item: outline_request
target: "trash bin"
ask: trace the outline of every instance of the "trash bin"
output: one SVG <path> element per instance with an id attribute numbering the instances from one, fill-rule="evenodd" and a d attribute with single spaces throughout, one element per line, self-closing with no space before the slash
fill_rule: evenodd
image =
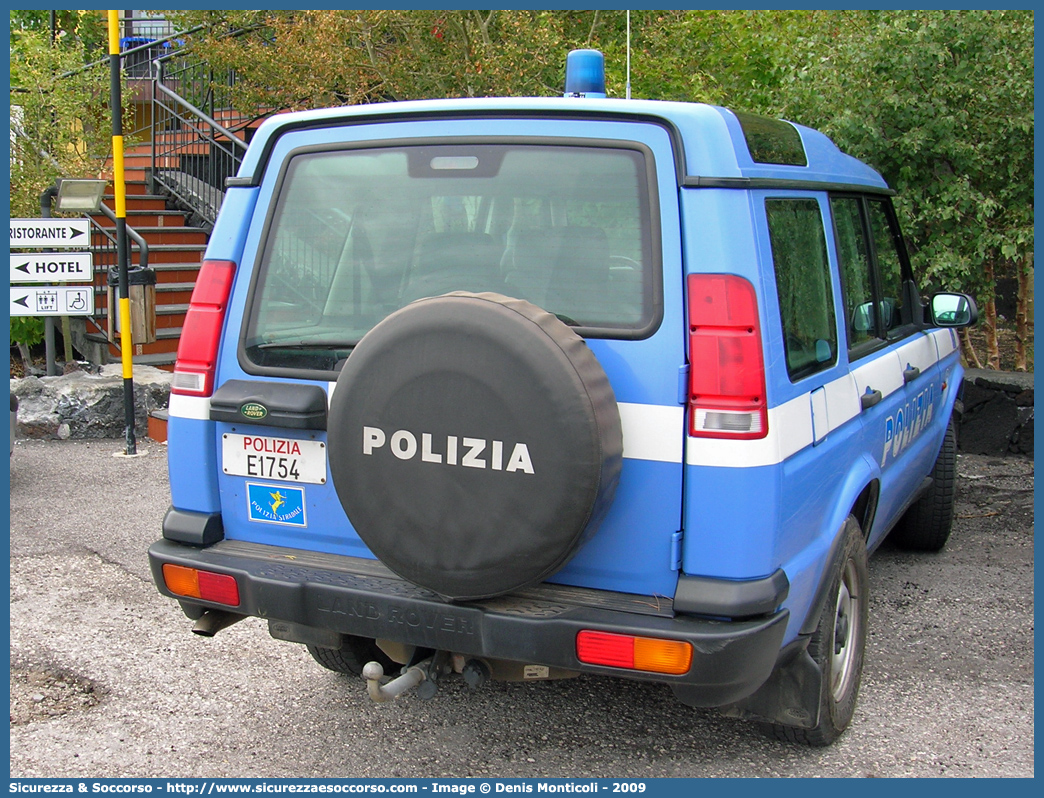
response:
<path id="1" fill-rule="evenodd" d="M 156 272 L 150 268 L 129 270 L 128 275 L 132 341 L 134 345 L 152 343 L 156 341 Z M 108 273 L 107 303 L 108 337 L 110 342 L 115 343 L 122 333 L 119 320 L 118 303 L 120 282 L 118 269 L 114 267 Z"/>

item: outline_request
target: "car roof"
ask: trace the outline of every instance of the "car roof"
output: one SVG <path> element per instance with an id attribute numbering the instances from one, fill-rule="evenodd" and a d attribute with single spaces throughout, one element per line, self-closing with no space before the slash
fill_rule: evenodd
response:
<path id="1" fill-rule="evenodd" d="M 714 185 L 716 181 L 794 181 L 859 186 L 888 192 L 887 184 L 876 170 L 840 150 L 827 136 L 809 127 L 795 124 L 808 162 L 803 166 L 753 162 L 737 115 L 725 108 L 701 103 L 556 97 L 534 98 L 482 98 L 412 101 L 360 105 L 276 114 L 259 126 L 238 174 L 229 185 L 254 185 L 259 179 L 275 141 L 286 132 L 405 119 L 474 118 L 477 122 L 476 134 L 481 136 L 481 119 L 531 117 L 629 120 L 656 123 L 667 129 L 675 143 L 676 170 L 680 185 Z"/>

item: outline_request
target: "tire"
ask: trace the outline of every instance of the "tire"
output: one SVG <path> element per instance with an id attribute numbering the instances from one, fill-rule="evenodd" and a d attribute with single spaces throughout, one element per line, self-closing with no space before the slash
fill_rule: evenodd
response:
<path id="1" fill-rule="evenodd" d="M 865 652 L 868 616 L 868 574 L 866 545 L 859 524 L 853 516 L 849 516 L 844 525 L 843 552 L 840 565 L 833 575 L 828 596 L 820 615 L 817 627 L 809 642 L 808 652 L 821 670 L 819 723 L 814 728 L 806 729 L 770 723 L 764 728 L 770 735 L 784 741 L 818 747 L 829 745 L 845 731 L 852 719 L 858 695 Z"/>
<path id="2" fill-rule="evenodd" d="M 928 552 L 938 552 L 946 545 L 951 532 L 954 514 L 956 478 L 956 436 L 952 420 L 947 426 L 941 448 L 931 474 L 932 484 L 928 491 L 909 507 L 893 531 L 892 538 L 900 546 L 909 550 Z"/>
<path id="3" fill-rule="evenodd" d="M 333 649 L 307 645 L 307 650 L 316 662 L 328 670 L 352 676 L 361 676 L 364 665 L 371 661 L 378 661 L 384 668 L 386 673 L 391 673 L 399 668 L 376 644 L 375 640 L 349 635 L 343 635 L 342 649 Z"/>
<path id="4" fill-rule="evenodd" d="M 583 339 L 553 315 L 529 303 L 499 295 L 459 292 L 415 301 L 379 322 L 357 345 L 339 375 L 328 413 L 328 448 L 332 480 L 348 520 L 373 554 L 399 576 L 448 600 L 469 600 L 504 594 L 546 578 L 564 565 L 595 530 L 612 502 L 622 465 L 622 432 L 617 402 L 605 373 Z"/>

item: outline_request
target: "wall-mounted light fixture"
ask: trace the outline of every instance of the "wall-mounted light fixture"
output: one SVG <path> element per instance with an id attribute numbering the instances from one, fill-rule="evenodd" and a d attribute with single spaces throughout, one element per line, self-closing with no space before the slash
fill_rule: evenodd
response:
<path id="1" fill-rule="evenodd" d="M 97 211 L 109 181 L 101 179 L 59 178 L 57 182 L 58 191 L 56 196 L 55 207 L 56 211 L 71 212 L 92 213 Z"/>

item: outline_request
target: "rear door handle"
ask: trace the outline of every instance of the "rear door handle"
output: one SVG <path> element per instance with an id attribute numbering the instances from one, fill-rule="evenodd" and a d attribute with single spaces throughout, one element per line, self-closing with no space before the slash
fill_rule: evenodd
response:
<path id="1" fill-rule="evenodd" d="M 880 402 L 882 400 L 883 396 L 880 390 L 868 390 L 868 391 L 861 396 L 860 399 L 862 410 L 866 410 Z"/>
<path id="2" fill-rule="evenodd" d="M 919 367 L 909 366 L 903 371 L 904 384 L 907 384 L 919 377 L 921 373 Z"/>

